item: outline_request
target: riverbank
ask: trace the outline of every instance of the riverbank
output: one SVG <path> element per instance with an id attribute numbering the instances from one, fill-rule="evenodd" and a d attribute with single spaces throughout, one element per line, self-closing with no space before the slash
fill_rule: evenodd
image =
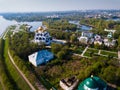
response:
<path id="1" fill-rule="evenodd" d="M 2 16 L 0 16 L 0 39 L 4 34 L 4 33 L 8 26 L 15 25 L 21 24 L 19 25 L 26 24 L 32 26 L 32 29 L 31 27 L 30 31 L 34 31 L 35 30 L 40 26 L 42 26 L 42 21 L 38 21 L 28 22 L 18 22 L 14 20 L 8 20 L 6 19 Z"/>

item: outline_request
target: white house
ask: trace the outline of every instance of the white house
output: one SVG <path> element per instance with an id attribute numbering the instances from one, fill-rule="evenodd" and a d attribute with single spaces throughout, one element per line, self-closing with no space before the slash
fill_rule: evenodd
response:
<path id="1" fill-rule="evenodd" d="M 94 37 L 95 41 L 94 39 L 94 44 L 97 44 L 102 45 L 102 41 L 103 41 L 101 37 L 101 36 L 96 34 Z"/>
<path id="2" fill-rule="evenodd" d="M 41 27 L 38 28 L 35 32 L 34 42 L 37 43 L 41 44 L 39 43 L 46 43 L 44 44 L 49 45 L 51 43 L 52 39 L 48 32 L 44 29 L 45 28 L 41 26 Z"/>
<path id="3" fill-rule="evenodd" d="M 93 33 L 87 32 L 82 32 L 81 37 L 78 37 L 78 40 L 82 43 L 87 44 L 89 39 L 91 39 L 93 37 Z"/>
<path id="4" fill-rule="evenodd" d="M 82 36 L 77 39 L 82 43 L 87 44 L 88 42 L 88 37 L 84 37 Z"/>
<path id="5" fill-rule="evenodd" d="M 78 84 L 79 82 L 79 80 L 74 77 L 72 77 L 68 79 L 64 79 L 60 80 L 60 87 L 64 90 L 74 90 Z"/>
<path id="6" fill-rule="evenodd" d="M 89 32 L 82 32 L 81 36 L 84 37 L 92 38 L 93 37 L 93 33 Z"/>
<path id="7" fill-rule="evenodd" d="M 105 38 L 104 41 L 104 45 L 109 47 L 110 46 L 114 46 L 116 42 L 116 40 L 112 40 L 110 41 L 109 39 Z"/>
<path id="8" fill-rule="evenodd" d="M 38 66 L 38 65 L 46 63 L 52 59 L 54 58 L 54 57 L 53 53 L 50 52 L 46 50 L 42 50 L 37 52 L 36 52 L 28 56 L 29 62 L 33 64 L 34 66 Z"/>
<path id="9" fill-rule="evenodd" d="M 116 30 L 109 30 L 105 28 L 104 31 L 109 32 L 115 33 Z"/>

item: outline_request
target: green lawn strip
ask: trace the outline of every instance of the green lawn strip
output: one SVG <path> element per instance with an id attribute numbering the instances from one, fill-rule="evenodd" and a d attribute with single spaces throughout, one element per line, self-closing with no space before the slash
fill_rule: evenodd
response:
<path id="1" fill-rule="evenodd" d="M 90 52 L 88 51 L 87 50 L 84 54 L 84 56 L 86 56 L 90 57 Z"/>
<path id="2" fill-rule="evenodd" d="M 5 61 L 6 65 L 10 75 L 11 75 L 14 80 L 14 81 L 20 90 L 31 90 L 31 89 L 22 77 L 12 63 L 9 58 L 8 53 L 8 42 L 6 39 L 5 43 L 5 47 L 4 51 L 5 55 L 4 53 Z"/>
<path id="3" fill-rule="evenodd" d="M 114 57 L 118 57 L 117 53 L 112 52 L 114 53 L 110 52 L 109 52 L 102 50 L 101 49 L 101 54 L 105 55 L 109 55 Z"/>
<path id="4" fill-rule="evenodd" d="M 87 51 L 90 52 L 98 53 L 99 51 L 100 50 L 89 48 L 88 47 Z"/>
<path id="5" fill-rule="evenodd" d="M 74 53 L 81 54 L 82 54 L 82 53 L 85 48 L 79 47 L 74 51 Z"/>
<path id="6" fill-rule="evenodd" d="M 78 48 L 79 49 L 75 50 L 75 53 L 80 54 L 81 54 L 83 50 L 82 50 Z"/>

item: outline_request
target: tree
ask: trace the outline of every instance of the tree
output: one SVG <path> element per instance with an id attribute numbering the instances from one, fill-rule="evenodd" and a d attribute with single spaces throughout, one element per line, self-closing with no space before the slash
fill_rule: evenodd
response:
<path id="1" fill-rule="evenodd" d="M 65 56 L 65 52 L 64 51 L 60 51 L 57 53 L 57 57 L 60 59 L 63 59 Z"/>
<path id="2" fill-rule="evenodd" d="M 52 42 L 51 49 L 51 50 L 55 55 L 61 50 L 62 46 L 61 44 L 53 43 Z"/>
<path id="3" fill-rule="evenodd" d="M 77 36 L 76 38 L 75 34 L 72 34 L 70 37 L 70 42 L 72 42 L 72 43 L 77 41 Z"/>

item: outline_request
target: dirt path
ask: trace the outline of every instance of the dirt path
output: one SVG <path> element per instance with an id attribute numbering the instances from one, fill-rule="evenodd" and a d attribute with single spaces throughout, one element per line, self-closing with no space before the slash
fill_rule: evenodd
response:
<path id="1" fill-rule="evenodd" d="M 11 61 L 20 74 L 24 79 L 30 87 L 32 90 L 36 90 L 34 87 L 29 81 L 19 68 L 18 68 L 13 59 L 11 55 L 10 54 L 9 50 L 8 49 L 8 54 Z"/>

